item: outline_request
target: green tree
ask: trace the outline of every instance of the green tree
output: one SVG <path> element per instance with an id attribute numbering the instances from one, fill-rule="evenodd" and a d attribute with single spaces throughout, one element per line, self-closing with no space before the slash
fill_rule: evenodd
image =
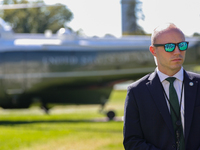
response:
<path id="1" fill-rule="evenodd" d="M 126 11 L 125 9 L 126 20 L 127 22 L 125 24 L 126 28 L 125 26 L 125 33 L 122 34 L 126 35 L 144 35 L 145 33 L 142 27 L 138 24 L 138 20 L 140 19 L 144 20 L 145 17 L 142 10 L 142 2 L 139 0 L 122 0 L 122 4 L 123 3 L 127 6 L 125 7 Z"/>
<path id="2" fill-rule="evenodd" d="M 142 27 L 137 23 L 137 20 L 142 19 L 144 19 L 144 15 L 141 8 L 141 2 L 137 0 L 133 0 L 132 2 L 131 0 L 129 7 L 127 11 L 128 18 L 130 19 L 130 25 L 129 27 L 131 32 L 129 33 L 132 34 L 138 34 L 136 35 L 140 34 L 139 35 L 141 34 L 145 34 L 145 32 L 144 32 Z"/>
<path id="3" fill-rule="evenodd" d="M 200 33 L 195 32 L 193 35 L 193 37 L 199 37 L 200 35 Z"/>
<path id="4" fill-rule="evenodd" d="M 58 30 L 63 27 L 67 28 L 66 23 L 70 21 L 73 17 L 73 16 L 72 12 L 68 9 L 67 9 L 65 5 L 58 4 L 54 6 L 47 6 L 35 8 L 30 8 L 1 10 L 3 11 L 1 17 L 13 27 L 14 32 L 19 33 L 44 33 L 45 29 L 49 29 L 54 33 Z M 3 4 L 32 4 L 37 3 L 44 4 L 43 0 L 39 0 L 36 2 L 30 2 L 27 0 L 4 0 Z"/>

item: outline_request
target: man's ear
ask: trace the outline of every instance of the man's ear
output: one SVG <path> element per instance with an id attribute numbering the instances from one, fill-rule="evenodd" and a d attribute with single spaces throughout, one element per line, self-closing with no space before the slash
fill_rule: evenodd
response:
<path id="1" fill-rule="evenodd" d="M 149 49 L 153 56 L 157 56 L 156 55 L 155 47 L 151 45 L 149 48 Z"/>

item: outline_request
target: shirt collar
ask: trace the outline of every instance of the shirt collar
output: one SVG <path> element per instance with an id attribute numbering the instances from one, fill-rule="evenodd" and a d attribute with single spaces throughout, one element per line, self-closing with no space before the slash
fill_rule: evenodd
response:
<path id="1" fill-rule="evenodd" d="M 156 70 L 161 82 L 163 82 L 166 78 L 170 77 L 169 76 L 165 74 L 160 71 L 159 70 L 157 66 Z M 181 67 L 181 69 L 174 75 L 173 76 L 174 78 L 175 76 L 178 80 L 183 81 L 183 67 Z"/>

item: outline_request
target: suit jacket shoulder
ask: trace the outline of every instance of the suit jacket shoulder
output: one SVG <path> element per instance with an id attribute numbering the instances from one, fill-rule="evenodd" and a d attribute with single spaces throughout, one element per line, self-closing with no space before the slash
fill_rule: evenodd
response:
<path id="1" fill-rule="evenodd" d="M 150 73 L 144 76 L 136 81 L 132 83 L 128 86 L 128 90 L 131 90 L 129 89 L 134 88 L 139 87 L 145 85 L 148 81 L 149 83 L 149 80 L 153 79 L 155 76 L 156 72 L 152 72 L 154 73 Z M 191 80 L 196 80 L 200 81 L 200 74 L 194 73 L 195 72 L 185 71 L 185 75 Z"/>
<path id="2" fill-rule="evenodd" d="M 136 88 L 137 86 L 137 88 L 146 84 L 147 81 L 148 83 L 148 79 L 151 74 L 152 73 L 150 73 L 146 75 L 136 81 L 135 81 L 128 86 L 128 90 L 133 89 L 131 88 Z"/>
<path id="3" fill-rule="evenodd" d="M 200 81 L 200 74 L 188 71 L 186 71 L 187 74 L 190 79 L 193 80 L 193 79 L 196 80 Z"/>

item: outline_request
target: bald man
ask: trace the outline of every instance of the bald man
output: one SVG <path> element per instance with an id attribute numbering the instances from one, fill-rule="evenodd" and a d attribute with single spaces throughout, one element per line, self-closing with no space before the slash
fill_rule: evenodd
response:
<path id="1" fill-rule="evenodd" d="M 126 150 L 194 150 L 200 150 L 200 75 L 190 72 L 185 71 L 182 65 L 184 61 L 189 42 L 185 41 L 185 37 L 182 31 L 172 23 L 170 23 L 158 27 L 153 31 L 151 39 L 151 45 L 149 49 L 152 54 L 156 59 L 157 63 L 157 67 L 154 72 L 147 75 L 135 82 L 131 84 L 128 88 L 125 104 L 124 119 L 124 139 L 123 143 Z"/>

